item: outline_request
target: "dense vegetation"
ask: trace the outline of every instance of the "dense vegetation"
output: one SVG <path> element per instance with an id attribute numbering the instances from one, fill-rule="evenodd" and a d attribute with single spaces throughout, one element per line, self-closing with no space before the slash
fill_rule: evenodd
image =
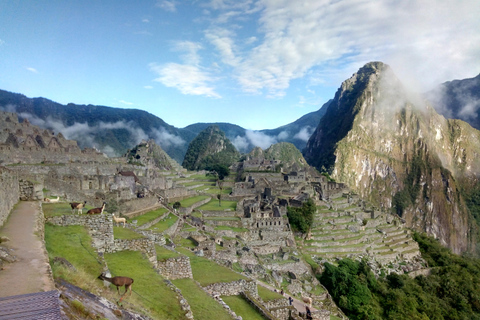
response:
<path id="1" fill-rule="evenodd" d="M 294 231 L 299 231 L 303 233 L 307 233 L 310 229 L 312 225 L 314 220 L 314 216 L 316 209 L 315 205 L 311 198 L 303 203 L 302 207 L 298 208 L 294 207 L 287 207 L 287 216 L 289 220 L 291 226 Z"/>
<path id="2" fill-rule="evenodd" d="M 335 301 L 347 315 L 351 319 L 469 319 L 480 319 L 480 260 L 467 256 L 458 256 L 442 246 L 434 239 L 417 233 L 414 238 L 419 244 L 422 255 L 431 268 L 431 275 L 412 278 L 406 275 L 391 274 L 386 276 L 375 277 L 367 264 L 363 261 L 355 261 L 348 259 L 344 259 L 338 262 L 338 267 L 326 262 L 324 271 L 320 277 L 320 281 L 326 286 Z"/>

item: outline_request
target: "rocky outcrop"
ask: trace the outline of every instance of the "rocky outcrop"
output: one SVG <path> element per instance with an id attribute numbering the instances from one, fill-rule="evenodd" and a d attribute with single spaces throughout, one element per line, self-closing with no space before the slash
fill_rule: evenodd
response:
<path id="1" fill-rule="evenodd" d="M 464 122 L 457 120 L 447 120 L 433 109 L 428 102 L 406 91 L 389 66 L 375 61 L 366 65 L 350 78 L 343 83 L 317 129 L 310 139 L 304 152 L 305 158 L 319 169 L 329 169 L 335 179 L 344 182 L 362 197 L 385 209 L 391 209 L 404 219 L 408 226 L 429 233 L 458 254 L 473 248 L 474 225 L 471 221 L 461 193 L 461 185 L 476 177 L 480 172 L 480 164 L 474 160 L 480 151 L 480 133 Z"/>

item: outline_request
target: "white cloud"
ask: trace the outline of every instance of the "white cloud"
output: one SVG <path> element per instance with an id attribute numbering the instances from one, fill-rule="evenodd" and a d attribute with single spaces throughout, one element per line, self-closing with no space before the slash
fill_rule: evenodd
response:
<path id="1" fill-rule="evenodd" d="M 176 12 L 176 8 L 177 2 L 175 1 L 173 1 L 159 0 L 156 5 L 156 6 L 165 10 L 165 11 L 172 12 Z"/>
<path id="2" fill-rule="evenodd" d="M 246 130 L 245 135 L 246 133 L 246 137 L 250 143 L 263 149 L 266 149 L 272 145 L 278 142 L 276 137 L 269 136 L 264 133 L 258 131 Z"/>
<path id="3" fill-rule="evenodd" d="M 385 0 L 377 1 L 363 1 L 359 0 L 335 1 L 304 0 L 300 3 L 288 0 L 240 1 L 214 0 L 209 2 L 210 14 L 216 17 L 206 32 L 206 39 L 214 45 L 224 63 L 235 67 L 233 75 L 245 92 L 262 93 L 275 97 L 284 95 L 292 80 L 304 77 L 311 78 L 313 84 L 329 82 L 340 83 L 366 62 L 379 60 L 391 65 L 402 80 L 411 79 L 414 85 L 426 87 L 453 78 L 464 78 L 480 71 L 480 2 L 476 0 L 456 1 L 452 0 L 398 1 Z M 240 37 L 220 31 L 218 24 L 234 19 L 241 29 L 245 29 L 241 19 L 251 24 L 253 17 L 258 18 L 256 30 L 249 29 L 249 33 Z M 250 50 L 243 47 L 250 38 L 257 45 Z"/>
<path id="4" fill-rule="evenodd" d="M 277 136 L 278 140 L 284 140 L 288 138 L 289 136 L 288 132 L 287 131 L 284 131 L 280 132 Z"/>
<path id="5" fill-rule="evenodd" d="M 250 144 L 246 136 L 237 136 L 232 140 L 232 144 L 236 147 L 235 148 L 241 152 L 247 152 L 250 145 Z"/>
<path id="6" fill-rule="evenodd" d="M 153 89 L 153 86 L 147 85 L 143 87 L 146 89 Z"/>
<path id="7" fill-rule="evenodd" d="M 29 71 L 34 73 L 38 73 L 38 72 L 35 68 L 31 67 L 25 67 L 25 69 Z"/>
<path id="8" fill-rule="evenodd" d="M 184 140 L 180 137 L 170 133 L 166 131 L 166 129 L 162 127 L 158 128 L 160 129 L 154 129 L 152 130 L 152 134 L 155 140 L 161 147 L 165 148 L 171 146 L 171 145 L 176 146 L 181 146 L 185 144 L 185 140 Z"/>
<path id="9" fill-rule="evenodd" d="M 122 100 L 117 101 L 119 102 L 126 105 L 133 105 L 133 103 L 131 102 L 129 102 Z"/>
<path id="10" fill-rule="evenodd" d="M 159 77 L 153 80 L 159 82 L 166 86 L 178 89 L 181 93 L 189 95 L 203 95 L 209 97 L 218 98 L 222 97 L 217 93 L 216 93 L 213 87 L 208 84 L 214 80 L 209 73 L 196 66 L 190 65 L 185 65 L 174 63 L 169 63 L 164 65 L 150 64 L 151 71 L 155 72 Z"/>
<path id="11" fill-rule="evenodd" d="M 294 135 L 293 138 L 301 140 L 307 142 L 313 133 L 314 131 L 314 129 L 309 126 L 305 126 L 307 127 L 302 128 L 299 132 Z"/>
<path id="12" fill-rule="evenodd" d="M 149 19 L 145 18 L 141 20 L 143 21 L 141 22 L 145 23 L 149 23 L 151 21 Z"/>

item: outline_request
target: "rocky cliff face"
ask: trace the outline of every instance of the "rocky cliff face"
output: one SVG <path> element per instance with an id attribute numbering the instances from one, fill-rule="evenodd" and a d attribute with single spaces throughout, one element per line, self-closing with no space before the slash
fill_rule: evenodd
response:
<path id="1" fill-rule="evenodd" d="M 480 166 L 476 159 L 480 151 L 480 132 L 461 120 L 447 120 L 433 109 L 428 102 L 407 92 L 388 66 L 380 62 L 374 62 L 366 65 L 342 84 L 325 115 L 307 144 L 304 154 L 307 161 L 319 169 L 328 168 L 334 178 L 349 185 L 351 189 L 384 209 L 393 210 L 406 220 L 408 226 L 424 231 L 434 236 L 457 253 L 473 249 L 475 228 L 461 194 L 460 190 L 474 181 L 480 172 Z"/>
<path id="2" fill-rule="evenodd" d="M 240 157 L 240 155 L 233 145 L 226 137 L 224 133 L 217 126 L 213 125 L 208 127 L 197 135 L 198 136 L 190 143 L 182 165 L 185 168 L 189 170 L 200 170 L 216 164 L 224 165 L 228 167 Z"/>

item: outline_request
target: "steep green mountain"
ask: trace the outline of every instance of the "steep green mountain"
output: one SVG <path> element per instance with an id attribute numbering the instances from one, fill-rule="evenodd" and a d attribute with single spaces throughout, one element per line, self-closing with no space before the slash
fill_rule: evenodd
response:
<path id="1" fill-rule="evenodd" d="M 432 102 L 437 112 L 443 115 L 447 118 L 460 119 L 467 122 L 473 127 L 480 130 L 480 74 L 474 78 L 450 81 L 443 84 L 426 94 L 426 95 Z"/>
<path id="2" fill-rule="evenodd" d="M 293 144 L 285 142 L 281 142 L 271 146 L 265 150 L 263 156 L 268 160 L 281 160 L 285 167 L 289 168 L 295 165 L 298 167 L 303 167 L 308 166 L 307 163 L 302 154 Z"/>
<path id="3" fill-rule="evenodd" d="M 208 127 L 197 135 L 197 136 L 189 145 L 182 166 L 189 170 L 200 170 L 205 169 L 216 164 L 227 166 L 229 166 L 239 159 L 240 154 L 226 137 L 224 132 L 220 130 L 218 126 L 213 125 Z"/>
<path id="4" fill-rule="evenodd" d="M 405 220 L 408 226 L 429 233 L 457 253 L 474 249 L 477 229 L 467 208 L 462 191 L 475 183 L 480 170 L 477 158 L 480 151 L 480 132 L 461 120 L 447 120 L 436 112 L 426 101 L 406 91 L 389 66 L 379 62 L 372 62 L 363 67 L 349 79 L 343 82 L 303 152 L 306 160 L 320 170 L 328 170 L 337 181 L 345 182 L 350 188 L 378 206 L 395 212 Z"/>

